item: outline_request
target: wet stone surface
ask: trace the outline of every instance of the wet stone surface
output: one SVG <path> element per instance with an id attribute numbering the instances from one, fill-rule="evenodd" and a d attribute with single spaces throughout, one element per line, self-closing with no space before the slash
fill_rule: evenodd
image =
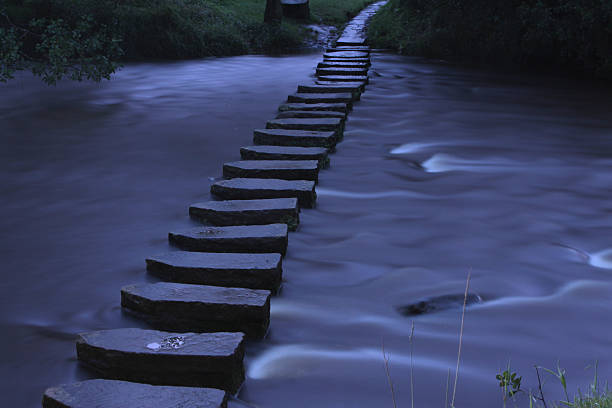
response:
<path id="1" fill-rule="evenodd" d="M 223 176 L 226 178 L 268 178 L 290 180 L 311 180 L 317 182 L 318 180 L 319 165 L 318 161 L 312 160 L 244 160 L 235 162 L 225 163 L 223 167 Z"/>
<path id="2" fill-rule="evenodd" d="M 354 100 L 354 96 L 350 93 L 318 93 L 320 94 L 312 93 L 299 93 L 299 92 L 288 96 L 288 102 L 293 103 L 345 103 L 350 106 Z"/>
<path id="3" fill-rule="evenodd" d="M 276 253 L 250 254 L 246 253 L 210 253 L 175 251 L 146 259 L 147 271 L 151 274 L 166 281 L 183 283 L 270 290 L 275 294 L 282 282 L 282 258 L 280 254 Z"/>
<path id="4" fill-rule="evenodd" d="M 361 91 L 364 91 L 365 85 L 369 82 L 369 78 L 366 76 L 356 76 L 334 75 L 320 75 L 316 81 L 317 84 L 326 85 L 324 84 L 332 85 L 336 83 L 349 83 L 353 82 L 358 84 L 362 87 Z"/>
<path id="5" fill-rule="evenodd" d="M 295 118 L 334 118 L 345 119 L 347 114 L 341 112 L 331 111 L 309 111 L 305 110 L 301 111 L 295 110 L 293 111 L 286 111 L 278 113 L 277 117 L 278 119 Z"/>
<path id="6" fill-rule="evenodd" d="M 317 131 L 297 130 L 275 129 L 256 129 L 254 132 L 254 143 L 258 145 L 296 146 L 301 147 L 316 147 L 331 148 L 335 146 L 338 140 L 337 135 L 335 131 Z"/>
<path id="7" fill-rule="evenodd" d="M 270 224 L 266 225 L 231 226 L 219 227 L 198 227 L 178 232 L 169 232 L 169 241 L 181 249 L 203 252 L 233 252 L 256 253 L 278 253 L 285 254 L 288 241 L 288 228 L 286 224 Z M 234 180 L 261 180 L 259 179 L 232 179 L 225 182 L 230 182 Z"/>
<path id="8" fill-rule="evenodd" d="M 189 209 L 190 216 L 194 218 L 199 219 L 216 226 L 249 225 L 262 225 L 269 224 L 284 223 L 288 225 L 289 230 L 295 230 L 299 224 L 299 209 L 297 198 L 278 198 L 274 199 L 238 200 L 212 201 L 192 204 Z M 257 151 L 255 146 L 254 148 L 242 148 L 252 152 Z M 269 151 L 272 156 L 274 151 Z M 264 154 L 265 150 L 260 153 Z M 247 157 L 251 159 L 254 157 Z"/>
<path id="9" fill-rule="evenodd" d="M 316 202 L 315 183 L 312 181 L 296 180 L 292 181 L 273 179 L 257 179 L 238 178 L 234 179 L 218 181 L 211 186 L 211 192 L 220 198 L 233 200 L 244 199 L 279 198 L 296 197 L 300 206 L 308 208 L 313 208 Z"/>
<path id="10" fill-rule="evenodd" d="M 218 389 L 207 388 L 165 386 L 157 386 L 123 381 L 95 379 L 49 388 L 45 391 L 42 404 L 43 408 L 92 408 L 96 407 L 111 408 L 178 408 L 226 408 L 226 392 Z"/>
<path id="11" fill-rule="evenodd" d="M 370 52 L 371 50 L 370 46 L 365 45 L 361 46 L 355 46 L 357 45 L 353 46 L 338 46 L 334 48 L 329 48 L 325 51 L 327 52 L 346 51 L 355 51 L 366 52 Z"/>
<path id="12" fill-rule="evenodd" d="M 463 307 L 464 299 L 464 294 L 450 294 L 423 299 L 412 304 L 404 306 L 396 307 L 399 313 L 405 316 L 412 316 L 439 312 L 444 310 L 453 309 L 460 309 Z M 479 295 L 474 294 L 468 294 L 466 301 L 467 306 L 483 302 L 482 299 Z"/>
<path id="13" fill-rule="evenodd" d="M 318 166 L 320 168 L 325 168 L 329 166 L 328 149 L 319 147 L 278 146 L 261 145 L 259 146 L 250 146 L 241 148 L 241 157 L 246 160 L 317 160 Z"/>
<path id="14" fill-rule="evenodd" d="M 367 76 L 368 69 L 355 68 L 317 68 L 317 77 L 324 76 L 358 76 L 360 77 Z"/>
<path id="15" fill-rule="evenodd" d="M 342 63 L 362 63 L 367 65 L 368 66 L 372 65 L 371 64 L 370 58 L 342 58 L 328 57 L 324 57 L 323 62 L 324 63 L 331 63 L 335 62 Z"/>
<path id="16" fill-rule="evenodd" d="M 337 51 L 333 52 L 327 52 L 323 55 L 324 57 L 339 58 L 346 58 L 350 59 L 359 58 L 368 58 L 369 56 L 369 52 L 353 51 Z"/>
<path id="17" fill-rule="evenodd" d="M 321 84 L 305 85 L 299 85 L 297 90 L 301 93 L 352 93 L 354 98 L 359 99 L 360 94 L 363 90 L 363 84 L 359 83 L 343 84 L 335 83 L 333 84 L 325 85 Z"/>
<path id="18" fill-rule="evenodd" d="M 283 119 L 274 119 L 267 122 L 266 128 L 269 129 L 305 130 L 316 131 L 336 131 L 343 127 L 343 119 L 335 118 L 285 118 Z"/>
<path id="19" fill-rule="evenodd" d="M 244 369 L 243 362 L 244 350 L 242 333 L 172 333 L 162 331 L 128 328 L 124 329 L 105 330 L 79 334 L 76 344 L 78 360 L 105 378 L 146 383 L 157 385 L 169 385 L 218 388 L 235 393 L 244 380 Z M 169 342 L 183 343 L 176 347 L 156 347 Z M 180 337 L 180 342 L 175 341 Z"/>
<path id="20" fill-rule="evenodd" d="M 314 104 L 304 103 L 287 103 L 279 106 L 279 112 L 298 111 L 330 111 L 341 112 L 346 114 L 350 111 L 350 106 L 345 103 L 318 103 Z"/>
<path id="21" fill-rule="evenodd" d="M 181 332 L 187 331 L 200 332 L 243 332 L 249 338 L 264 338 L 269 325 L 270 309 L 270 291 L 266 290 L 248 289 L 164 282 L 152 284 L 141 284 L 125 286 L 121 291 L 121 303 L 123 308 L 143 319 L 156 328 L 161 330 Z M 185 343 L 183 337 L 176 337 L 173 343 L 159 345 L 159 348 L 179 348 Z"/>
<path id="22" fill-rule="evenodd" d="M 369 64 L 362 62 L 339 61 L 338 61 L 336 62 L 320 62 L 317 66 L 317 68 L 348 68 L 367 69 L 369 66 Z"/>

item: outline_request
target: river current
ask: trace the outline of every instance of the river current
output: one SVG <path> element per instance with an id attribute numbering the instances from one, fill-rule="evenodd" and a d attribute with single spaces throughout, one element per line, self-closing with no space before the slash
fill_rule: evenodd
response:
<path id="1" fill-rule="evenodd" d="M 398 308 L 430 296 L 462 294 L 471 272 L 470 292 L 479 295 L 484 302 L 467 307 L 455 406 L 475 408 L 501 406 L 501 392 L 494 376 L 508 364 L 523 377 L 523 389 L 537 388 L 534 365 L 566 367 L 569 391 L 586 390 L 595 370 L 585 368 L 597 361 L 601 382 L 612 379 L 612 187 L 612 92 L 593 85 L 552 78 L 493 72 L 375 52 L 369 85 L 347 122 L 345 138 L 331 157 L 331 167 L 320 174 L 317 209 L 302 211 L 299 231 L 290 235 L 282 293 L 272 301 L 271 331 L 264 341 L 248 345 L 246 382 L 232 407 L 393 407 L 383 357 L 383 344 L 398 406 L 410 406 L 412 374 L 416 407 L 443 407 L 446 398 L 452 399 L 461 315 L 460 308 L 410 317 L 399 314 Z M 0 399 L 6 407 L 38 407 L 45 387 L 94 377 L 75 361 L 74 334 L 99 329 L 146 326 L 121 313 L 118 290 L 125 284 L 149 281 L 144 268 L 145 257 L 168 251 L 167 232 L 194 224 L 187 216 L 188 204 L 208 200 L 210 184 L 221 177 L 222 163 L 239 159 L 239 147 L 252 144 L 252 129 L 263 127 L 286 96 L 311 78 L 320 53 L 277 57 L 247 56 L 169 63 L 129 64 L 110 81 L 98 84 L 64 82 L 49 88 L 27 74 L 0 86 L 0 197 L 2 241 Z M 561 388 L 547 374 L 544 388 L 548 399 L 561 397 Z M 526 406 L 526 395 L 519 395 L 518 406 Z"/>

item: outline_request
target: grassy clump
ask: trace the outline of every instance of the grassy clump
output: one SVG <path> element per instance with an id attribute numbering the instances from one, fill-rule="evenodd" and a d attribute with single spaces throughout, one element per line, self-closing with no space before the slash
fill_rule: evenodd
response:
<path id="1" fill-rule="evenodd" d="M 549 70 L 554 69 L 612 79 L 612 3 L 608 0 L 392 0 L 374 17 L 369 29 L 369 38 L 372 46 L 395 49 L 405 54 L 447 58 L 475 62 L 489 62 Z"/>

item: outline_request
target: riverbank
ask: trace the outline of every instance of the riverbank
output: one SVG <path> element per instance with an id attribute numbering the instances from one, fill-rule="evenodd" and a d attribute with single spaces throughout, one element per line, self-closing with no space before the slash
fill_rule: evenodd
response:
<path id="1" fill-rule="evenodd" d="M 501 66 L 510 66 L 545 72 L 562 72 L 581 76 L 612 80 L 612 7 L 607 2 L 597 2 L 587 5 L 582 0 L 561 0 L 548 5 L 541 2 L 531 4 L 525 1 L 514 2 L 492 1 L 457 1 L 438 0 L 427 2 L 415 0 L 392 0 L 372 20 L 369 30 L 369 38 L 372 46 L 378 48 L 391 48 L 403 54 L 456 60 L 462 62 L 495 64 Z"/>

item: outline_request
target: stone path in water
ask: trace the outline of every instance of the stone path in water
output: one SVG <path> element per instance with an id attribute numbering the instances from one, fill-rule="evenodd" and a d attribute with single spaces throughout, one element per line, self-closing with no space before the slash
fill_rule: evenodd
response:
<path id="1" fill-rule="evenodd" d="M 300 208 L 315 208 L 318 171 L 329 167 L 329 155 L 342 140 L 346 118 L 368 82 L 371 49 L 366 45 L 365 29 L 368 20 L 386 1 L 381 1 L 366 8 L 348 25 L 333 49 L 327 49 L 316 69 L 316 78 L 313 83 L 301 85 L 280 107 L 277 117 L 268 121 L 265 129 L 254 130 L 253 145 L 240 148 L 241 161 L 228 162 L 223 167 L 224 179 L 211 185 L 211 193 L 222 200 L 192 204 L 189 209 L 190 216 L 209 225 L 168 234 L 169 241 L 182 250 L 154 256 L 146 260 L 147 272 L 164 282 L 128 285 L 120 290 L 123 310 L 145 321 L 156 330 L 132 329 L 105 330 L 80 334 L 76 347 L 78 360 L 102 378 L 46 389 L 43 398 L 43 408 L 85 408 L 94 407 L 166 408 L 175 407 L 212 408 L 226 407 L 228 395 L 237 393 L 245 378 L 244 359 L 244 341 L 264 338 L 269 327 L 271 297 L 278 292 L 282 281 L 282 259 L 288 246 L 288 232 L 298 229 Z"/>

